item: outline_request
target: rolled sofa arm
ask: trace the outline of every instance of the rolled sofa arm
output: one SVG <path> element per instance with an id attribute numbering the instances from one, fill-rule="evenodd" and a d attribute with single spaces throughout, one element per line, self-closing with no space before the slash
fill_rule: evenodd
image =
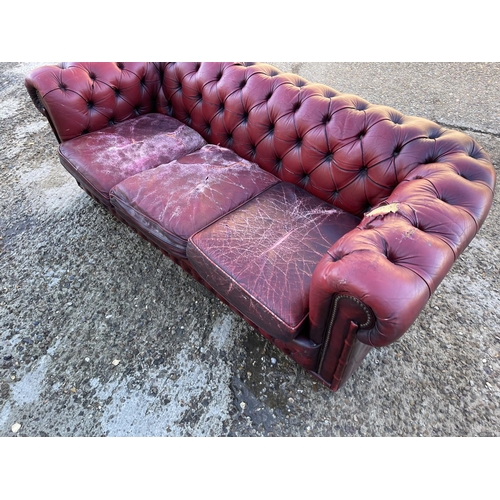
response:
<path id="1" fill-rule="evenodd" d="M 327 345 L 337 336 L 345 336 L 349 321 L 356 340 L 368 346 L 377 347 L 385 346 L 399 339 L 413 323 L 458 257 L 474 237 L 484 221 L 491 206 L 496 178 L 495 171 L 487 154 L 470 138 L 458 132 L 447 131 L 447 144 L 442 155 L 406 167 L 405 176 L 388 198 L 366 214 L 357 228 L 348 233 L 333 245 L 318 264 L 313 274 L 310 291 L 311 340 L 322 345 L 318 373 L 322 368 L 326 351 L 340 359 L 340 354 Z M 342 320 L 334 321 L 333 314 L 342 317 L 342 312 L 337 305 L 339 296 L 349 298 L 367 312 L 358 320 L 345 313 Z M 333 368 L 323 371 L 331 376 Z M 359 322 L 371 316 L 371 321 Z"/>
<path id="2" fill-rule="evenodd" d="M 320 261 L 313 274 L 310 296 L 311 337 L 313 341 L 321 344 L 326 333 L 325 328 L 329 322 L 330 306 L 333 297 L 337 294 L 352 297 L 368 307 L 375 319 L 370 330 L 359 330 L 357 336 L 361 342 L 376 347 L 385 346 L 395 341 L 409 328 L 425 305 L 431 295 L 453 264 L 454 256 L 450 247 L 444 242 L 417 229 L 408 220 L 391 211 L 399 204 L 387 205 L 389 212 L 382 218 L 369 221 L 370 217 L 366 217 L 360 225 L 337 242 Z"/>
<path id="3" fill-rule="evenodd" d="M 133 62 L 119 63 L 102 62 L 90 63 L 75 62 L 37 68 L 26 77 L 25 85 L 37 109 L 47 118 L 58 141 L 63 142 L 83 134 L 94 131 L 139 115 L 158 111 L 162 105 L 161 81 L 162 75 L 162 67 L 160 63 Z"/>

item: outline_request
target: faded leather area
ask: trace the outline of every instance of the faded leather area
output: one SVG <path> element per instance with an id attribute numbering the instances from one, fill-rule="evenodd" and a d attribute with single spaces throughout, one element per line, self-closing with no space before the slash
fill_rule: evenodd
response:
<path id="1" fill-rule="evenodd" d="M 256 164 L 243 159 L 231 150 L 214 145 L 208 145 L 199 150 L 169 163 L 133 176 L 120 183 L 111 190 L 111 202 L 122 217 L 133 222 L 142 232 L 152 235 L 163 249 L 185 259 L 187 240 L 191 235 L 238 207 L 280 181 L 273 175 L 260 169 Z"/>
<path id="2" fill-rule="evenodd" d="M 99 199 L 109 206 L 109 192 L 112 187 L 125 179 L 143 171 L 171 161 L 201 148 L 205 143 L 204 139 L 195 131 L 172 117 L 156 114 L 148 114 L 78 137 L 59 145 L 59 155 L 62 163 L 75 177 L 81 183 Z"/>
<path id="3" fill-rule="evenodd" d="M 187 255 L 194 268 L 206 281 L 232 305 L 275 338 L 288 341 L 296 337 L 307 323 L 310 280 L 316 265 L 334 242 L 357 226 L 361 220 L 356 217 L 319 200 L 300 188 L 289 183 L 281 183 L 274 186 L 233 212 L 193 236 L 188 242 Z"/>

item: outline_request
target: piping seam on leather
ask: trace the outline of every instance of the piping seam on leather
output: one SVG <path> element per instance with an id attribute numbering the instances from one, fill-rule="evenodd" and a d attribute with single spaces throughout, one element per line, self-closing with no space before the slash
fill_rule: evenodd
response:
<path id="1" fill-rule="evenodd" d="M 346 299 L 354 301 L 358 305 L 363 309 L 367 317 L 365 323 L 358 325 L 359 328 L 363 328 L 369 325 L 372 321 L 372 317 L 368 309 L 363 302 L 356 298 L 348 295 L 337 295 L 334 302 L 330 320 L 328 326 L 327 332 L 327 336 L 325 340 L 322 345 L 320 359 L 318 366 L 317 372 L 320 373 L 323 365 L 326 354 L 327 347 L 329 344 L 332 333 L 333 324 L 336 318 L 338 308 L 338 304 L 341 299 Z"/>

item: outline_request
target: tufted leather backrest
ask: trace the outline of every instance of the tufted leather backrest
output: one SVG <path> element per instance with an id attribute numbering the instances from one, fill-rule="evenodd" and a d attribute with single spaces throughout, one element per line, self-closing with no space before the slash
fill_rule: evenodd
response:
<path id="1" fill-rule="evenodd" d="M 477 221 L 483 220 L 490 205 L 495 174 L 487 154 L 468 135 L 446 129 L 429 120 L 405 115 L 387 106 L 374 105 L 359 97 L 339 92 L 322 84 L 314 84 L 296 75 L 283 73 L 268 64 L 174 62 L 163 65 L 163 90 L 166 101 L 164 111 L 193 127 L 209 142 L 233 149 L 239 155 L 258 164 L 283 180 L 291 182 L 338 207 L 360 216 L 387 199 L 399 185 L 395 201 L 411 201 L 416 197 L 424 214 L 428 203 L 438 210 L 443 210 L 454 220 L 458 219 L 454 206 L 458 206 Z M 454 247 L 464 247 L 458 236 L 453 234 Z M 432 230 L 432 217 L 424 223 Z"/>
<path id="2" fill-rule="evenodd" d="M 37 107 L 47 117 L 60 143 L 141 114 L 159 112 L 171 115 L 194 128 L 209 142 L 227 147 L 282 179 L 294 183 L 322 199 L 359 217 L 381 203 L 403 202 L 412 207 L 407 216 L 419 219 L 414 223 L 440 234 L 459 254 L 467 241 L 458 220 L 470 217 L 479 228 L 491 204 L 495 173 L 488 156 L 472 138 L 460 132 L 446 129 L 426 119 L 407 116 L 387 106 L 374 105 L 357 96 L 339 92 L 325 85 L 311 83 L 297 75 L 284 73 L 269 64 L 208 62 L 132 63 L 65 63 L 36 69 L 26 79 L 26 86 Z M 436 212 L 443 213 L 441 225 L 435 223 Z M 447 216 L 453 223 L 447 225 Z"/>
<path id="3" fill-rule="evenodd" d="M 160 65 L 156 63 L 130 62 L 121 63 L 101 62 L 94 63 L 72 62 L 35 69 L 26 79 L 26 87 L 38 109 L 47 117 L 59 142 L 63 142 L 83 134 L 94 131 L 139 115 L 157 111 L 161 103 L 161 76 Z"/>

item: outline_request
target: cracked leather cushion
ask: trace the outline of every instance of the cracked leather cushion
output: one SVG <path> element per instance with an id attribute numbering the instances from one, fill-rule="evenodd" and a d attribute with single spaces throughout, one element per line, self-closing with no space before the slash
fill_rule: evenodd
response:
<path id="1" fill-rule="evenodd" d="M 275 176 L 263 170 L 254 163 L 243 159 L 231 150 L 214 145 L 207 145 L 199 150 L 169 163 L 141 173 L 127 179 L 113 188 L 111 192 L 111 201 L 118 215 L 164 250 L 178 257 L 186 258 L 186 247 L 188 238 L 196 232 L 251 199 L 279 181 Z"/>
<path id="2" fill-rule="evenodd" d="M 334 242 L 359 224 L 359 218 L 318 199 L 295 185 L 288 183 L 279 183 L 249 202 L 193 236 L 188 242 L 187 255 L 194 268 L 216 291 L 245 316 L 273 337 L 287 341 L 297 336 L 308 321 L 309 288 L 312 274 L 317 264 Z"/>
<path id="3" fill-rule="evenodd" d="M 148 114 L 131 119 L 106 128 L 77 137 L 60 145 L 59 154 L 62 164 L 75 177 L 79 184 L 103 204 L 110 207 L 109 192 L 113 186 L 127 178 L 140 172 L 174 160 L 198 149 L 205 145 L 204 139 L 195 131 L 174 118 L 159 114 Z"/>

